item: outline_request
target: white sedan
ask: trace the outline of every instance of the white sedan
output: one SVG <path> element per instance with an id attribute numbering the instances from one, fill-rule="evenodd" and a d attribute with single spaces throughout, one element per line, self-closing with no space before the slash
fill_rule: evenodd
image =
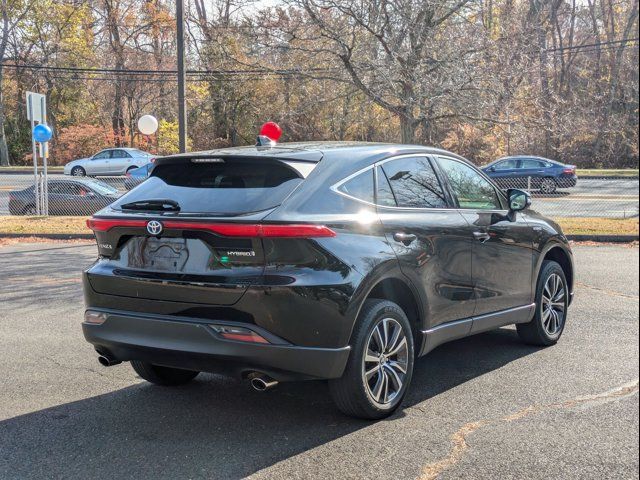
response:
<path id="1" fill-rule="evenodd" d="M 142 166 L 154 160 L 153 155 L 147 152 L 134 148 L 112 148 L 103 150 L 91 157 L 72 161 L 65 165 L 64 170 L 64 175 L 79 176 L 97 176 L 124 175 L 129 171 Z"/>

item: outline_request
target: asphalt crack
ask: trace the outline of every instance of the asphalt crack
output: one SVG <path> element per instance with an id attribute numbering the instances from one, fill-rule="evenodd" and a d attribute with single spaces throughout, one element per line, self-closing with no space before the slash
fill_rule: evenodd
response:
<path id="1" fill-rule="evenodd" d="M 576 282 L 576 286 L 593 290 L 602 293 L 606 295 L 637 300 L 640 298 L 638 295 L 632 295 L 619 292 L 598 287 L 580 282 Z"/>
<path id="2" fill-rule="evenodd" d="M 508 415 L 497 418 L 468 423 L 464 425 L 451 436 L 451 448 L 447 456 L 437 461 L 424 465 L 418 480 L 434 480 L 445 471 L 456 465 L 463 458 L 465 453 L 470 447 L 467 441 L 467 437 L 479 429 L 502 423 L 507 423 L 520 420 L 529 416 L 553 410 L 571 408 L 586 405 L 607 403 L 613 401 L 636 394 L 639 390 L 639 382 L 638 379 L 608 391 L 588 396 L 580 397 L 565 401 L 547 404 L 531 405 Z"/>

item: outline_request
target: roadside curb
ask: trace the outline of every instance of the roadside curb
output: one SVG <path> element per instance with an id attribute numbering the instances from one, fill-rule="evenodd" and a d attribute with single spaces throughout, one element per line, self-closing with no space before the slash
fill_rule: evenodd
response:
<path id="1" fill-rule="evenodd" d="M 567 238 L 572 241 L 587 241 L 603 243 L 628 243 L 640 240 L 638 235 L 566 235 Z"/>
<path id="2" fill-rule="evenodd" d="M 0 175 L 34 175 L 33 169 L 29 170 L 0 170 Z M 50 174 L 63 174 L 65 170 L 54 168 L 48 167 L 47 171 L 49 175 Z M 38 173 L 42 173 L 42 168 L 43 167 L 39 166 Z"/>
<path id="3" fill-rule="evenodd" d="M 606 176 L 600 175 L 602 176 L 594 175 L 582 175 L 578 177 L 578 183 L 581 179 L 596 180 L 639 180 L 640 176 Z"/>

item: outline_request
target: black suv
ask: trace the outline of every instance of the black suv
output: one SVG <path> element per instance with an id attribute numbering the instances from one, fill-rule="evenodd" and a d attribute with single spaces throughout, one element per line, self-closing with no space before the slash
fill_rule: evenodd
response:
<path id="1" fill-rule="evenodd" d="M 554 345 L 562 334 L 573 289 L 573 262 L 569 244 L 557 224 L 528 209 L 531 200 L 525 191 L 511 190 L 504 194 L 482 172 L 457 155 L 442 150 L 417 146 L 359 143 L 310 143 L 236 148 L 158 158 L 148 180 L 87 221 L 97 239 L 99 258 L 84 274 L 86 310 L 83 332 L 106 366 L 129 360 L 140 377 L 159 385 L 183 385 L 203 371 L 227 373 L 249 379 L 255 388 L 265 390 L 284 380 L 327 379 L 337 407 L 349 415 L 372 419 L 387 416 L 399 406 L 410 383 L 415 358 L 448 341 L 515 323 L 523 341 L 537 345 Z"/>

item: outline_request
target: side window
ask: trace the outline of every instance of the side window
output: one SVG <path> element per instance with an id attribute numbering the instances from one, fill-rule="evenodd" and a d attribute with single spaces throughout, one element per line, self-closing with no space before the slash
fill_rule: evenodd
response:
<path id="1" fill-rule="evenodd" d="M 122 150 L 113 150 L 112 153 L 112 158 L 131 158 L 131 156 L 126 151 Z"/>
<path id="2" fill-rule="evenodd" d="M 442 169 L 446 174 L 453 193 L 457 198 L 459 207 L 465 209 L 475 209 L 498 210 L 503 209 L 500 199 L 493 185 L 470 166 L 462 162 L 440 156 L 439 162 Z"/>
<path id="3" fill-rule="evenodd" d="M 81 194 L 81 190 L 84 188 L 79 185 L 74 183 L 72 184 L 66 184 L 65 187 L 65 193 L 71 195 L 76 195 L 76 196 Z"/>
<path id="4" fill-rule="evenodd" d="M 515 159 L 510 159 L 508 160 L 502 161 L 495 165 L 495 169 L 496 171 L 503 170 L 507 170 L 516 169 L 517 167 L 517 160 Z"/>
<path id="5" fill-rule="evenodd" d="M 104 151 L 97 153 L 99 154 L 94 155 L 93 159 L 107 159 L 111 157 L 111 152 L 110 150 L 106 150 Z"/>
<path id="6" fill-rule="evenodd" d="M 444 192 L 428 158 L 424 157 L 407 157 L 382 163 L 382 169 L 391 187 L 392 192 L 399 207 L 428 208 L 444 208 L 448 206 Z"/>
<path id="7" fill-rule="evenodd" d="M 390 206 L 394 207 L 397 206 L 397 203 L 386 175 L 381 167 L 377 165 L 376 170 L 377 183 L 376 188 L 376 203 L 381 206 Z"/>
<path id="8" fill-rule="evenodd" d="M 338 187 L 339 191 L 348 195 L 367 202 L 372 203 L 374 202 L 373 168 L 369 168 L 369 169 L 350 179 L 342 184 Z"/>
<path id="9" fill-rule="evenodd" d="M 63 188 L 63 184 L 59 183 L 49 183 L 48 188 L 48 189 L 49 194 L 62 194 L 66 193 Z"/>
<path id="10" fill-rule="evenodd" d="M 541 161 L 532 159 L 524 159 L 522 163 L 522 167 L 520 168 L 527 169 L 536 169 L 545 168 L 545 163 Z"/>

